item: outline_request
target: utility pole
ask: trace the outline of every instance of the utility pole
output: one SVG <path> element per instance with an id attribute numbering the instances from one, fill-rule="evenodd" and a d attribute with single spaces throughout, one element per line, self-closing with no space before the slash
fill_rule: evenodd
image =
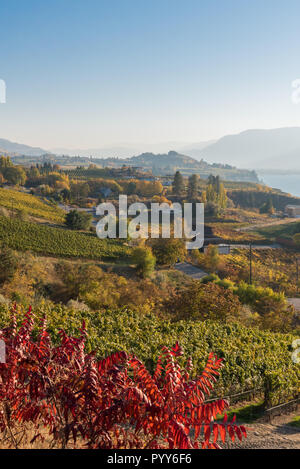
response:
<path id="1" fill-rule="evenodd" d="M 252 271 L 252 243 L 250 243 L 249 246 L 249 278 L 250 276 L 249 281 L 250 285 L 252 285 L 252 276 L 253 278 Z"/>
<path id="2" fill-rule="evenodd" d="M 299 265 L 298 260 L 299 260 L 297 256 L 296 258 L 296 276 L 297 286 L 296 284 L 297 288 L 297 294 L 299 290 Z"/>

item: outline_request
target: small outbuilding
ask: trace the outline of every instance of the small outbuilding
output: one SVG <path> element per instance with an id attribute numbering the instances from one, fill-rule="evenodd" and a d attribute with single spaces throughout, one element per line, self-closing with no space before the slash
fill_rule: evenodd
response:
<path id="1" fill-rule="evenodd" d="M 300 218 L 300 205 L 287 205 L 285 208 L 285 213 L 288 217 L 295 218 Z"/>
<path id="2" fill-rule="evenodd" d="M 225 255 L 230 254 L 231 250 L 231 246 L 229 245 L 221 244 L 219 244 L 217 245 L 219 254 Z M 209 246 L 204 246 L 204 254 L 207 251 L 208 247 Z"/>

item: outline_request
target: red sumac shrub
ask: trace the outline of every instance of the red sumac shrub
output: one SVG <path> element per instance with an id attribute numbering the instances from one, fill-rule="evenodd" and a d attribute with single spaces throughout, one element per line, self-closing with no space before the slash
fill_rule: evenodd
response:
<path id="1" fill-rule="evenodd" d="M 0 364 L 0 431 L 10 436 L 10 443 L 18 447 L 17 431 L 29 425 L 35 430 L 32 440 L 50 438 L 53 446 L 65 447 L 112 448 L 178 448 L 182 449 L 219 448 L 218 440 L 225 442 L 227 433 L 232 440 L 246 436 L 245 428 L 227 420 L 226 414 L 222 422 L 215 422 L 215 418 L 229 406 L 225 400 L 204 403 L 205 398 L 210 394 L 223 362 L 212 354 L 209 355 L 207 364 L 201 375 L 194 379 L 188 378 L 192 365 L 190 358 L 185 369 L 181 368 L 176 358 L 183 353 L 178 343 L 171 349 L 164 347 L 153 376 L 138 359 L 123 352 L 117 352 L 102 360 L 97 360 L 94 353 L 86 354 L 85 349 L 86 331 L 83 323 L 79 338 L 69 337 L 61 330 L 59 346 L 54 345 L 46 329 L 46 319 L 42 323 L 37 341 L 32 339 L 34 316 L 29 310 L 19 330 L 13 315 L 12 325 L 0 332 L 0 337 L 6 343 L 6 363 Z"/>

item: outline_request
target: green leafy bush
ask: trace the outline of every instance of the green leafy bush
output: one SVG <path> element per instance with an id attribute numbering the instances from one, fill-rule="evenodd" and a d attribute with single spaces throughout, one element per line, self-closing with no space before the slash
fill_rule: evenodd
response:
<path id="1" fill-rule="evenodd" d="M 158 239 L 153 239 L 151 242 L 151 246 L 153 253 L 155 256 L 158 264 L 165 265 L 171 265 L 175 264 L 178 260 L 183 261 L 185 258 L 187 253 L 184 239 L 169 238 L 171 239 L 165 238 L 160 238 Z"/>
<path id="2" fill-rule="evenodd" d="M 74 230 L 87 230 L 90 228 L 92 219 L 92 215 L 88 213 L 82 212 L 80 212 L 76 210 L 71 210 L 70 212 L 66 214 L 65 222 L 68 227 Z"/>
<path id="3" fill-rule="evenodd" d="M 155 264 L 156 264 L 156 260 L 150 248 L 149 247 L 139 246 L 134 249 L 132 253 L 132 261 L 136 266 L 137 271 L 141 276 L 145 278 L 149 276 L 154 270 Z"/>

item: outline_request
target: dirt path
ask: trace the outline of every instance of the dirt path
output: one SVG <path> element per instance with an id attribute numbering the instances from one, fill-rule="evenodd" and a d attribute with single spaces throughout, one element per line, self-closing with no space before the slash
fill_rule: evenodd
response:
<path id="1" fill-rule="evenodd" d="M 259 423 L 245 424 L 248 436 L 240 442 L 241 441 L 236 441 L 233 443 L 226 443 L 225 448 L 246 449 L 300 449 L 300 429 L 289 425 L 289 423 L 293 417 L 300 414 L 291 414 L 287 416 L 278 417 L 271 423 Z"/>
<path id="2" fill-rule="evenodd" d="M 208 275 L 206 272 L 201 269 L 186 262 L 181 262 L 174 265 L 175 269 L 195 279 L 200 279 Z"/>
<path id="3" fill-rule="evenodd" d="M 249 231 L 254 231 L 257 229 L 263 228 L 266 227 L 292 223 L 299 222 L 300 220 L 299 218 L 283 218 L 285 219 L 275 220 L 271 222 L 259 224 L 256 224 L 244 227 L 237 228 L 236 231 L 244 231 L 242 232 Z"/>

